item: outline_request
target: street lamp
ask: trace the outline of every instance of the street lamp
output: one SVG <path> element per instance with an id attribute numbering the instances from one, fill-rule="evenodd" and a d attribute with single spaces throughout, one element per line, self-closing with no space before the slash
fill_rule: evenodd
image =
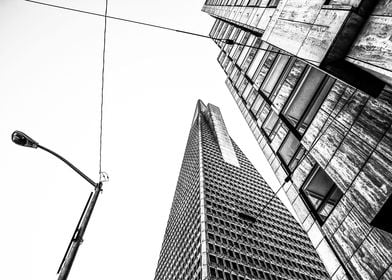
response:
<path id="1" fill-rule="evenodd" d="M 57 272 L 59 275 L 58 280 L 66 280 L 68 276 L 72 266 L 74 260 L 80 245 L 83 241 L 83 237 L 92 213 L 99 195 L 102 189 L 102 181 L 96 183 L 86 175 L 67 160 L 61 156 L 47 148 L 44 147 L 30 137 L 24 133 L 20 131 L 14 131 L 11 137 L 13 142 L 18 145 L 26 147 L 35 148 L 35 149 L 39 148 L 53 155 L 58 158 L 64 162 L 81 176 L 92 185 L 94 186 L 94 192 L 91 192 L 86 204 L 84 208 L 81 216 L 76 227 L 73 235 Z"/>

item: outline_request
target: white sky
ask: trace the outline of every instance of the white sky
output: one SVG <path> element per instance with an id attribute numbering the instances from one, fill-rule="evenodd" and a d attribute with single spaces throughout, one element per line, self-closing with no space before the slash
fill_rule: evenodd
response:
<path id="1" fill-rule="evenodd" d="M 12 143 L 10 137 L 13 130 L 22 130 L 43 145 L 61 154 L 94 179 L 98 180 L 99 120 L 103 31 L 103 18 L 85 15 L 37 5 L 20 0 L 0 0 L 0 168 L 2 172 L 0 204 L 1 231 L 0 236 L 0 279 L 56 279 L 56 272 L 92 187 L 63 163 L 43 151 L 23 148 Z M 269 183 L 277 184 L 253 136 L 224 83 L 225 74 L 216 61 L 218 49 L 211 40 L 188 36 L 112 20 L 108 19 L 105 88 L 103 147 L 103 170 L 110 174 L 110 182 L 104 185 L 104 191 L 98 202 L 71 272 L 69 279 L 153 279 L 194 109 L 198 98 L 220 107 L 230 134 Z M 154 23 L 204 34 L 209 32 L 214 20 L 201 10 L 204 1 L 156 0 L 128 1 L 124 0 L 109 0 L 109 15 Z M 105 1 L 50 0 L 54 4 L 103 13 Z"/>

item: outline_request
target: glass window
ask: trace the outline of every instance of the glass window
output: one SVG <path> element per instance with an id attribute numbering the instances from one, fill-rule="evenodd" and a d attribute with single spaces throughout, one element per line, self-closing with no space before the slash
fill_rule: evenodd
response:
<path id="1" fill-rule="evenodd" d="M 249 83 L 248 82 L 247 86 L 244 91 L 242 95 L 243 99 L 246 100 L 248 98 L 249 94 L 250 93 L 252 89 L 252 85 Z"/>
<path id="2" fill-rule="evenodd" d="M 241 54 L 238 59 L 236 64 L 240 66 L 243 62 L 246 56 L 247 55 L 250 48 L 251 47 L 247 47 L 253 44 L 252 43 L 255 39 L 255 37 L 253 36 L 249 36 L 249 37 L 246 43 L 244 44 L 248 46 L 246 47 L 244 47 Z"/>
<path id="3" fill-rule="evenodd" d="M 256 90 L 252 88 L 252 89 L 247 99 L 246 100 L 246 105 L 247 109 L 251 109 L 250 108 L 255 100 L 256 98 L 257 92 Z"/>
<path id="4" fill-rule="evenodd" d="M 269 96 L 278 80 L 281 75 L 284 71 L 284 69 L 286 65 L 290 58 L 290 56 L 286 55 L 279 55 L 276 60 L 264 82 L 262 88 L 261 88 L 264 93 L 268 96 Z"/>
<path id="5" fill-rule="evenodd" d="M 275 52 L 267 52 L 265 61 L 263 62 L 265 63 L 260 64 L 259 70 L 257 71 L 256 78 L 254 81 L 255 88 L 258 89 L 259 89 L 260 85 L 262 84 L 267 73 L 271 67 L 277 55 Z"/>
<path id="6" fill-rule="evenodd" d="M 268 5 L 268 7 L 277 7 L 278 3 L 279 5 L 280 0 L 271 0 Z"/>
<path id="7" fill-rule="evenodd" d="M 266 117 L 268 114 L 270 110 L 270 106 L 266 103 L 264 103 L 259 110 L 256 116 L 257 118 L 257 122 L 260 127 L 263 122 L 264 122 Z"/>
<path id="8" fill-rule="evenodd" d="M 299 140 L 294 135 L 291 131 L 285 139 L 283 143 L 279 149 L 279 154 L 282 159 L 291 172 L 292 171 L 297 167 L 298 163 L 301 159 L 303 156 L 305 152 L 305 148 L 301 145 Z"/>
<path id="9" fill-rule="evenodd" d="M 287 100 L 295 86 L 297 82 L 301 76 L 306 66 L 307 65 L 303 62 L 299 60 L 295 60 L 295 61 L 289 68 L 286 72 L 287 72 L 287 77 L 279 81 L 277 87 L 276 85 L 277 90 L 272 94 L 275 96 L 270 99 L 274 99 L 274 106 L 280 111 L 285 104 Z"/>
<path id="10" fill-rule="evenodd" d="M 296 138 L 292 132 L 290 132 L 287 136 L 285 140 L 281 146 L 279 150 L 279 153 L 286 165 L 288 165 L 296 152 L 300 145 L 300 143 L 298 139 Z"/>
<path id="11" fill-rule="evenodd" d="M 242 83 L 244 80 L 244 76 L 240 75 L 235 84 L 235 87 L 238 88 L 239 88 Z M 240 74 L 240 71 L 237 72 Z"/>
<path id="12" fill-rule="evenodd" d="M 269 115 L 263 125 L 263 128 L 266 134 L 269 135 L 274 127 L 279 118 L 277 114 L 272 110 L 271 111 Z"/>
<path id="13" fill-rule="evenodd" d="M 325 76 L 325 74 L 318 70 L 314 68 L 309 68 L 305 78 L 301 81 L 299 86 L 289 102 L 284 112 L 284 114 L 288 120 L 293 126 L 297 126 L 297 124 L 312 100 L 312 99 L 323 80 Z"/>
<path id="14" fill-rule="evenodd" d="M 251 111 L 252 111 L 254 115 L 256 115 L 260 107 L 263 102 L 263 98 L 259 95 L 258 95 L 251 109 Z"/>
<path id="15" fill-rule="evenodd" d="M 275 152 L 279 150 L 279 148 L 287 135 L 288 131 L 288 129 L 286 125 L 280 120 L 279 120 L 277 124 L 274 128 L 270 136 L 271 142 L 271 147 Z"/>
<path id="16" fill-rule="evenodd" d="M 266 51 L 264 50 L 259 50 L 255 56 L 255 57 L 249 68 L 247 72 L 248 77 L 252 78 L 254 75 L 264 56 Z"/>
<path id="17" fill-rule="evenodd" d="M 292 171 L 296 168 L 300 160 L 301 160 L 305 153 L 305 148 L 301 145 L 297 151 L 297 152 L 292 159 L 288 167 Z"/>
<path id="18" fill-rule="evenodd" d="M 332 78 L 328 78 L 326 82 L 325 82 L 320 90 L 317 94 L 317 96 L 313 102 L 310 109 L 306 114 L 306 115 L 301 121 L 297 129 L 300 134 L 303 134 L 308 126 L 309 126 L 314 117 L 318 111 L 321 105 L 332 86 L 335 81 L 336 80 Z"/>
<path id="19" fill-rule="evenodd" d="M 310 175 L 308 179 L 302 188 L 302 191 L 306 198 L 306 200 L 317 216 L 323 223 L 326 220 L 328 216 L 339 201 L 343 194 L 341 191 L 331 179 L 323 169 L 317 166 Z"/>

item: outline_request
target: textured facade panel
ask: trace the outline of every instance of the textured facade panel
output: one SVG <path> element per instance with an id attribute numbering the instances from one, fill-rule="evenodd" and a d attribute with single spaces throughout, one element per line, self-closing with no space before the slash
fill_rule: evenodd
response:
<path id="1" fill-rule="evenodd" d="M 219 108 L 213 105 L 209 104 L 208 107 L 210 115 L 210 120 L 211 126 L 217 139 L 223 158 L 226 162 L 238 167 L 239 167 L 239 163 L 232 144 L 224 122 L 220 112 Z"/>
<path id="2" fill-rule="evenodd" d="M 353 183 L 353 185 L 346 195 L 351 199 L 356 202 L 357 206 L 368 220 L 370 222 L 378 212 L 386 200 L 392 193 L 392 174 L 391 170 L 392 162 L 388 160 L 379 153 L 374 152 L 367 162 L 362 171 Z"/>
<path id="3" fill-rule="evenodd" d="M 389 266 L 389 261 L 392 257 L 392 241 L 390 236 L 386 235 L 382 232 L 377 230 L 372 230 L 367 239 L 363 243 L 359 249 L 353 257 L 350 263 L 351 269 L 358 275 L 365 279 L 377 279 L 383 276 L 386 270 Z"/>
<path id="4" fill-rule="evenodd" d="M 360 35 L 359 35 L 350 52 L 347 56 L 347 60 L 372 73 L 389 84 L 392 84 L 392 42 L 389 40 L 392 35 L 392 17 L 389 15 L 378 15 L 371 16 L 368 20 Z M 376 8 L 375 12 L 383 11 L 385 6 L 381 6 Z M 385 4 L 385 2 L 380 4 Z"/>

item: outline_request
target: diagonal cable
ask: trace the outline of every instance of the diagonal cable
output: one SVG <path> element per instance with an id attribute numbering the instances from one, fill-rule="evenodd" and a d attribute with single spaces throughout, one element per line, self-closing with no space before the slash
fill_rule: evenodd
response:
<path id="1" fill-rule="evenodd" d="M 103 14 L 73 8 L 62 6 L 52 4 L 48 3 L 31 0 L 24 0 L 27 2 L 60 9 L 81 13 L 89 15 L 104 17 L 106 22 L 107 18 L 120 21 L 141 25 L 165 30 L 170 31 L 176 32 L 189 35 L 194 36 L 216 40 L 230 45 L 236 45 L 244 47 L 255 48 L 255 49 L 268 51 L 272 53 L 276 53 L 287 56 L 294 57 L 302 61 L 307 62 L 312 62 L 319 63 L 318 61 L 309 59 L 304 60 L 294 55 L 277 51 L 267 49 L 256 46 L 248 45 L 240 43 L 230 39 L 224 38 L 213 38 L 208 35 L 201 34 L 183 30 L 176 29 L 172 28 L 139 21 L 118 17 L 107 15 L 107 11 Z M 314 65 L 311 66 L 320 69 Z"/>

